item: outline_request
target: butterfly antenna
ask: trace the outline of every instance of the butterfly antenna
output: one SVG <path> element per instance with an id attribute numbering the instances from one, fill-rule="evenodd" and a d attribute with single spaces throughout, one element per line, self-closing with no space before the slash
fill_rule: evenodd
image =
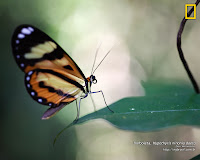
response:
<path id="1" fill-rule="evenodd" d="M 101 46 L 102 43 L 101 42 L 97 49 L 95 54 L 95 58 L 93 64 L 91 72 L 91 76 L 93 72 L 94 74 L 93 70 L 96 62 L 97 55 Z"/>
<path id="2" fill-rule="evenodd" d="M 104 60 L 108 55 L 112 49 L 114 45 L 113 45 L 110 50 L 109 50 L 101 61 L 98 65 L 94 70 L 91 75 L 95 74 L 94 73 Z"/>

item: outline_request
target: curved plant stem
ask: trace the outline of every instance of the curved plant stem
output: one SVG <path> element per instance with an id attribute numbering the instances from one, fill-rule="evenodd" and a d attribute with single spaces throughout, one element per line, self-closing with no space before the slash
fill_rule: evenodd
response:
<path id="1" fill-rule="evenodd" d="M 69 128 L 75 124 L 77 123 L 75 121 L 73 122 L 67 126 L 58 133 L 54 139 L 53 144 L 53 148 L 58 138 L 65 130 Z"/>
<path id="2" fill-rule="evenodd" d="M 180 25 L 180 26 L 177 36 L 177 47 L 179 54 L 181 60 L 185 69 L 196 92 L 196 93 L 200 93 L 200 91 L 195 79 L 194 78 L 185 59 L 183 53 L 181 46 L 181 36 L 184 29 L 185 25 L 187 21 L 188 20 L 184 18 L 186 17 L 184 17 Z M 193 6 L 187 14 L 188 17 L 190 17 L 190 16 L 194 10 L 194 8 Z M 199 4 L 200 0 L 197 0 L 195 4 L 196 4 L 196 6 Z"/>

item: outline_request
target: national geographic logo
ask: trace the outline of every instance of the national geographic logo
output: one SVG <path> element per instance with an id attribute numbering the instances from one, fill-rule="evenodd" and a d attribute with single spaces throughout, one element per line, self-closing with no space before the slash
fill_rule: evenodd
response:
<path id="1" fill-rule="evenodd" d="M 196 19 L 196 4 L 185 4 L 185 19 Z M 194 12 L 193 17 L 188 17 L 187 13 L 188 13 L 189 8 L 192 8 L 190 7 L 194 7 L 194 11 L 193 14 Z"/>

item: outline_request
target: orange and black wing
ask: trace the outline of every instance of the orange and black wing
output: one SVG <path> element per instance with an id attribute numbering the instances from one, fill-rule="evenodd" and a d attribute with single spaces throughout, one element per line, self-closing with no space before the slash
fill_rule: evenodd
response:
<path id="1" fill-rule="evenodd" d="M 15 59 L 18 65 L 23 72 L 25 72 L 25 84 L 28 92 L 35 101 L 42 104 L 50 106 L 50 107 L 45 113 L 42 118 L 44 119 L 48 119 L 67 104 L 72 102 L 78 97 L 81 92 L 85 92 L 84 87 L 86 79 L 84 75 L 80 69 L 76 64 L 64 50 L 53 40 L 47 35 L 43 32 L 36 28 L 30 25 L 22 25 L 17 27 L 13 35 L 12 40 L 12 48 Z"/>
<path id="2" fill-rule="evenodd" d="M 84 90 L 83 85 L 84 81 L 83 80 L 78 82 L 67 77 L 66 73 L 56 69 L 36 69 L 28 72 L 25 76 L 25 84 L 28 92 L 34 100 L 41 104 L 46 105 L 50 107 L 45 113 L 42 118 L 43 119 L 47 119 L 54 115 L 55 113 L 61 109 L 66 105 L 72 102 L 77 99 L 82 90 L 83 92 Z"/>

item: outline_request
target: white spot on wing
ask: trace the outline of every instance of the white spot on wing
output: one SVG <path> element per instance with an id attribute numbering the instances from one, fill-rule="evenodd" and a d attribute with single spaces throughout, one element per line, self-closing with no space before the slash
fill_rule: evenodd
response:
<path id="1" fill-rule="evenodd" d="M 28 29 L 32 32 L 35 30 L 31 27 L 28 27 Z"/>
<path id="2" fill-rule="evenodd" d="M 31 31 L 29 29 L 25 28 L 24 28 L 20 31 L 24 34 L 28 34 L 27 35 L 31 34 Z"/>
<path id="3" fill-rule="evenodd" d="M 39 97 L 38 102 L 42 103 L 42 99 L 40 98 Z"/>
<path id="4" fill-rule="evenodd" d="M 19 44 L 19 40 L 16 40 L 16 44 Z"/>
<path id="5" fill-rule="evenodd" d="M 49 106 L 52 106 L 52 103 L 49 103 Z"/>
<path id="6" fill-rule="evenodd" d="M 30 79 L 29 75 L 28 77 L 27 75 L 26 80 L 29 81 Z"/>
<path id="7" fill-rule="evenodd" d="M 35 96 L 35 92 L 31 92 L 31 95 L 34 96 Z"/>
<path id="8" fill-rule="evenodd" d="M 30 88 L 30 84 L 27 84 L 27 87 Z M 31 91 L 31 93 L 32 93 L 32 92 Z M 34 93 L 34 92 L 33 91 L 33 93 Z"/>
<path id="9" fill-rule="evenodd" d="M 22 39 L 26 36 L 25 35 L 20 33 L 19 35 L 18 33 L 18 38 L 21 39 Z"/>
<path id="10" fill-rule="evenodd" d="M 20 57 L 20 55 L 16 55 L 16 58 L 19 59 Z"/>
<path id="11" fill-rule="evenodd" d="M 34 71 L 29 71 L 28 73 L 29 77 L 33 72 Z"/>
<path id="12" fill-rule="evenodd" d="M 24 67 L 24 64 L 22 63 L 19 65 L 22 67 Z"/>

